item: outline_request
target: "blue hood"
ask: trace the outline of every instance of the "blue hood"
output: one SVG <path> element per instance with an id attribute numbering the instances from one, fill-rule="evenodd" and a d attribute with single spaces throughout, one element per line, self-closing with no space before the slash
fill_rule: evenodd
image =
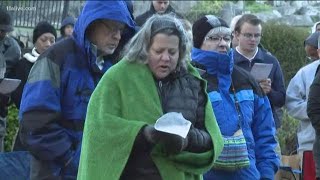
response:
<path id="1" fill-rule="evenodd" d="M 121 36 L 121 40 L 127 40 L 126 36 L 133 36 L 135 29 L 135 24 L 131 17 L 130 13 L 125 2 L 123 1 L 87 1 L 75 25 L 73 35 L 77 44 L 81 47 L 84 52 L 86 52 L 86 49 L 90 47 L 90 43 L 85 36 L 85 32 L 90 23 L 98 19 L 107 19 L 117 21 L 126 24 L 127 28 L 126 32 Z"/>
<path id="2" fill-rule="evenodd" d="M 63 20 L 61 24 L 61 28 L 60 29 L 65 27 L 66 25 L 70 25 L 69 24 L 74 26 L 75 22 L 75 19 L 73 17 L 69 16 L 67 17 Z"/>
<path id="3" fill-rule="evenodd" d="M 192 48 L 192 52 L 191 55 L 192 61 L 196 62 L 204 66 L 205 67 L 208 74 L 215 75 L 221 74 L 226 75 L 230 75 L 232 72 L 234 62 L 232 56 L 233 58 L 233 52 L 231 51 L 230 50 L 229 54 L 224 54 L 211 51 L 206 51 L 196 48 Z"/>
<path id="4" fill-rule="evenodd" d="M 206 72 L 211 75 L 216 76 L 219 80 L 219 87 L 223 89 L 229 89 L 231 82 L 231 76 L 233 68 L 234 61 L 233 60 L 233 51 L 231 51 L 227 54 L 220 53 L 211 51 L 206 51 L 196 48 L 192 48 L 192 52 L 191 55 L 192 61 L 193 61 L 200 64 L 205 67 Z"/>

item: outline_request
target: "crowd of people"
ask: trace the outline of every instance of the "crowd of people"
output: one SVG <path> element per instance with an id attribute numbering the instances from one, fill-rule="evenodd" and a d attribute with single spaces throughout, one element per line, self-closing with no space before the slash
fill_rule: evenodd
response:
<path id="1" fill-rule="evenodd" d="M 318 69 L 320 52 L 320 28 L 315 24 L 312 34 L 302 43 L 311 62 L 299 70 L 286 89 L 283 74 L 279 60 L 260 43 L 262 36 L 262 21 L 252 13 L 235 16 L 229 25 L 223 18 L 208 14 L 191 23 L 180 14 L 175 11 L 168 0 L 156 0 L 151 2 L 149 10 L 134 19 L 132 1 L 87 1 L 78 18 L 69 16 L 62 20 L 59 39 L 55 28 L 49 22 L 40 21 L 33 30 L 33 40 L 34 48 L 21 56 L 21 50 L 18 44 L 9 34 L 13 29 L 13 20 L 5 10 L 0 9 L 0 60 L 2 79 L 6 77 L 22 80 L 16 90 L 9 94 L 0 94 L 0 150 L 2 152 L 9 104 L 13 103 L 19 110 L 19 128 L 12 151 L 28 152 L 30 156 L 27 173 L 28 179 L 34 180 L 55 179 L 156 179 L 170 180 L 199 179 L 211 180 L 216 179 L 273 180 L 281 164 L 281 153 L 276 131 L 281 127 L 282 109 L 286 108 L 289 115 L 300 121 L 298 132 L 298 153 L 302 163 L 304 151 L 313 151 L 316 169 L 316 177 L 320 180 L 320 104 L 320 74 Z M 258 78 L 249 72 L 258 64 L 271 65 L 269 76 Z"/>

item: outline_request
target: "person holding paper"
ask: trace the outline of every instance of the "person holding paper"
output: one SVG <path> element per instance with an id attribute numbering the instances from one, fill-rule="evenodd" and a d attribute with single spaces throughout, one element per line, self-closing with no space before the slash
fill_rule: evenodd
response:
<path id="1" fill-rule="evenodd" d="M 258 47 L 262 36 L 262 28 L 261 23 L 263 22 L 254 15 L 250 14 L 244 14 L 237 22 L 235 26 L 234 32 L 234 36 L 238 41 L 239 45 L 235 48 L 234 55 L 234 60 L 235 64 L 241 67 L 250 72 L 255 63 L 264 63 L 273 65 L 272 69 L 268 77 L 264 79 L 259 81 L 260 86 L 268 97 L 270 101 L 273 111 L 273 116 L 275 120 L 276 126 L 278 129 L 281 125 L 281 118 L 277 115 L 276 110 L 282 107 L 285 103 L 285 87 L 283 74 L 278 60 L 274 56 Z"/>
<path id="2" fill-rule="evenodd" d="M 125 57 L 105 74 L 93 93 L 89 103 L 84 132 L 78 179 L 107 179 L 136 180 L 140 179 L 165 180 L 182 180 L 187 179 L 196 180 L 201 178 L 201 174 L 210 169 L 214 161 L 221 151 L 223 145 L 220 131 L 212 112 L 212 108 L 205 92 L 205 82 L 188 62 L 189 49 L 190 43 L 182 24 L 179 20 L 170 15 L 153 15 L 144 25 L 128 44 L 125 53 Z M 183 118 L 191 122 L 190 130 L 185 137 L 157 130 L 154 124 L 160 125 L 159 121 L 167 116 L 173 124 L 178 124 L 179 118 L 169 112 L 178 112 L 182 114 Z"/>
<path id="3" fill-rule="evenodd" d="M 231 40 L 231 31 L 224 20 L 213 15 L 206 15 L 195 21 L 192 28 L 193 34 L 192 64 L 202 72 L 202 77 L 208 81 L 207 91 L 214 111 L 213 112 L 218 122 L 220 129 L 225 140 L 243 135 L 246 143 L 245 149 L 248 151 L 247 159 L 249 159 L 248 167 L 238 168 L 233 164 L 242 154 L 238 156 L 235 153 L 236 159 L 232 159 L 230 164 L 234 166 L 232 171 L 224 168 L 215 166 L 203 176 L 205 180 L 226 179 L 254 180 L 267 179 L 273 179 L 280 162 L 274 150 L 276 146 L 275 133 L 275 126 L 269 101 L 253 77 L 245 70 L 233 64 L 233 50 L 229 51 Z M 228 155 L 228 152 L 224 152 L 225 147 L 221 154 Z M 237 166 L 243 162 L 241 160 Z M 227 157 L 231 159 L 232 155 Z"/>
<path id="4" fill-rule="evenodd" d="M 12 71 L 16 64 L 19 60 L 21 55 L 21 50 L 19 45 L 15 39 L 8 34 L 14 30 L 14 20 L 10 15 L 8 11 L 3 6 L 1 7 L 0 8 L 0 58 L 2 62 L 3 60 L 6 65 L 5 66 L 6 68 L 4 77 L 9 77 L 9 79 L 12 72 Z M 9 96 L 0 94 L 0 152 L 4 152 L 4 139 L 6 132 L 6 123 L 8 111 L 9 101 Z"/>

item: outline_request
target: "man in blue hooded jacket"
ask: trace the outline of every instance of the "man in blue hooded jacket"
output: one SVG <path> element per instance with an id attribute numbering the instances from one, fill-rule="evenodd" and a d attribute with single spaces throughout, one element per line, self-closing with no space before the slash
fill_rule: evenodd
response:
<path id="1" fill-rule="evenodd" d="M 23 92 L 19 117 L 21 121 L 20 138 L 22 142 L 32 155 L 31 164 L 31 179 L 76 179 L 79 161 L 83 128 L 87 107 L 91 94 L 105 71 L 115 63 L 118 59 L 119 52 L 125 43 L 133 35 L 135 24 L 124 1 L 88 1 L 85 5 L 76 23 L 72 37 L 57 43 L 44 52 L 33 66 Z"/>

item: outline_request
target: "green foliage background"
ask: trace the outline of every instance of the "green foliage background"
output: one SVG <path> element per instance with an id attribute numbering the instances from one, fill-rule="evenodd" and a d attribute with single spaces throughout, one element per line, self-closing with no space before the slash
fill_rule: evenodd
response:
<path id="1" fill-rule="evenodd" d="M 291 79 L 296 73 L 300 68 L 306 64 L 306 54 L 304 48 L 304 41 L 306 37 L 308 37 L 309 33 L 306 28 L 291 27 L 287 25 L 272 23 L 263 24 L 263 36 L 261 41 L 262 45 L 274 55 L 279 61 L 281 65 L 285 79 L 286 85 L 288 84 Z"/>
<path id="2" fill-rule="evenodd" d="M 298 124 L 299 124 L 299 121 L 289 116 L 285 110 L 281 128 L 278 131 L 278 139 L 281 149 L 282 154 L 285 155 L 289 155 L 294 154 L 296 153 L 297 145 L 297 136 L 296 136 Z"/>
<path id="3" fill-rule="evenodd" d="M 210 0 L 206 1 L 201 1 L 197 2 L 197 4 L 186 14 L 186 18 L 191 22 L 193 22 L 199 18 L 205 15 L 211 14 L 214 15 L 218 14 L 222 9 L 222 8 L 225 3 L 224 1 L 219 1 Z"/>
<path id="4" fill-rule="evenodd" d="M 250 11 L 251 13 L 255 13 L 267 11 L 271 11 L 272 10 L 272 6 L 271 6 L 267 4 L 256 3 L 255 1 L 245 1 L 245 11 Z"/>
<path id="5" fill-rule="evenodd" d="M 5 151 L 11 151 L 14 141 L 19 125 L 18 118 L 18 112 L 17 108 L 13 105 L 10 105 L 9 108 L 9 110 L 7 118 L 7 124 L 5 140 L 4 147 Z"/>

